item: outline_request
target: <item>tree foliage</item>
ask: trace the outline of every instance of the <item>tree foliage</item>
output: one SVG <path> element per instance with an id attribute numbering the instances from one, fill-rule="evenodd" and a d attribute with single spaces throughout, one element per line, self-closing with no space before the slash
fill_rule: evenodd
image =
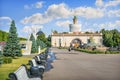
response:
<path id="1" fill-rule="evenodd" d="M 21 37 L 19 37 L 20 41 L 26 41 L 28 39 Z"/>
<path id="2" fill-rule="evenodd" d="M 41 50 L 42 49 L 48 46 L 41 40 L 37 40 L 37 44 L 38 48 L 40 46 Z"/>
<path id="3" fill-rule="evenodd" d="M 34 36 L 32 35 L 34 34 L 31 34 L 30 39 L 31 42 L 32 40 L 32 44 L 31 53 L 37 53 L 38 51 L 38 49 L 36 41 Z"/>
<path id="4" fill-rule="evenodd" d="M 108 47 L 110 47 L 114 46 L 115 47 L 120 45 L 120 32 L 117 30 L 116 29 L 112 30 L 108 30 L 102 29 L 101 31 L 103 35 L 103 44 Z"/>
<path id="5" fill-rule="evenodd" d="M 11 26 L 9 30 L 8 39 L 5 47 L 3 51 L 3 55 L 5 56 L 9 56 L 13 57 L 18 56 L 22 56 L 21 52 L 21 48 L 19 44 L 19 40 L 16 27 L 15 28 L 15 24 L 14 19 L 11 23 Z"/>
<path id="6" fill-rule="evenodd" d="M 41 34 L 39 35 L 38 35 L 37 39 L 42 41 L 44 42 L 48 41 L 47 40 L 45 36 L 45 34 Z"/>
<path id="7" fill-rule="evenodd" d="M 53 34 L 57 34 L 59 32 L 55 30 L 51 32 L 53 32 Z"/>
<path id="8" fill-rule="evenodd" d="M 4 31 L 0 30 L 0 41 L 7 41 L 8 33 Z"/>
<path id="9" fill-rule="evenodd" d="M 49 47 L 51 46 L 51 36 L 50 35 L 46 38 L 45 34 L 44 33 L 43 34 L 39 34 L 37 38 L 37 41 L 42 41 L 42 43 Z M 39 42 L 38 42 L 39 43 Z M 40 43 L 41 43 L 41 42 Z"/>
<path id="10" fill-rule="evenodd" d="M 1 50 L 0 53 L 0 66 L 3 62 L 3 60 L 2 55 L 3 57 Z"/>
<path id="11" fill-rule="evenodd" d="M 6 42 L 8 38 L 8 32 L 7 32 L 0 30 L 0 41 L 5 41 Z M 20 41 L 27 40 L 26 38 L 20 37 L 19 36 Z"/>

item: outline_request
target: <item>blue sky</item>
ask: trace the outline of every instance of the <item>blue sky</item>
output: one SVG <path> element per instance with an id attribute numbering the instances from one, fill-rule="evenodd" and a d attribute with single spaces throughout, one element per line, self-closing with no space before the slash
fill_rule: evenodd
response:
<path id="1" fill-rule="evenodd" d="M 81 30 L 82 32 L 87 31 L 99 31 L 103 28 L 105 28 L 107 30 L 116 29 L 120 31 L 120 0 L 0 0 L 0 30 L 3 30 L 8 32 L 9 30 L 11 20 L 15 20 L 16 25 L 19 36 L 26 37 L 32 32 L 33 33 L 35 33 L 40 29 L 47 35 L 51 34 L 51 30 L 56 30 L 59 32 L 68 32 L 69 30 L 69 24 L 73 23 L 72 22 L 72 19 L 74 15 L 77 16 L 79 21 L 78 22 L 81 26 Z"/>

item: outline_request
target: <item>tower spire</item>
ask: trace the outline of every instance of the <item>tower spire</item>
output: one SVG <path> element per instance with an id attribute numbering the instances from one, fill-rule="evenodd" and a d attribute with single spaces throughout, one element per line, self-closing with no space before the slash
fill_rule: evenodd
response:
<path id="1" fill-rule="evenodd" d="M 78 22 L 77 16 L 74 16 L 73 20 L 73 24 L 77 24 Z"/>

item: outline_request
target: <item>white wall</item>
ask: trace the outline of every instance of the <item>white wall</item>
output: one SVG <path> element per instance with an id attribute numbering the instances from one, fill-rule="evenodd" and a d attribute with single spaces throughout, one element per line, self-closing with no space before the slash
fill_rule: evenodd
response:
<path id="1" fill-rule="evenodd" d="M 77 35 L 73 36 L 72 34 L 72 36 L 68 35 L 70 36 L 60 35 L 52 35 L 51 39 L 51 43 L 53 47 L 59 47 L 59 39 L 61 39 L 61 46 L 64 47 L 69 47 L 72 40 L 77 38 L 81 40 L 82 42 L 83 43 L 87 43 L 89 38 L 92 36 L 88 35 Z M 94 36 L 93 37 L 93 38 L 96 44 L 101 45 L 102 45 L 101 39 L 102 41 L 102 36 L 100 35 L 96 35 Z M 56 44 L 56 45 L 55 46 L 55 44 Z"/>

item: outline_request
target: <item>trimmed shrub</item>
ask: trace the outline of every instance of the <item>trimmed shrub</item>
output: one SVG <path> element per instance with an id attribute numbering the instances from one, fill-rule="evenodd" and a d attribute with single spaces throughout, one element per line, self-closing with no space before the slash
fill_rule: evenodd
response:
<path id="1" fill-rule="evenodd" d="M 3 59 L 2 56 L 3 58 L 2 53 L 0 50 L 0 66 L 3 62 Z"/>
<path id="2" fill-rule="evenodd" d="M 67 47 L 58 47 L 58 49 L 67 49 Z"/>
<path id="3" fill-rule="evenodd" d="M 110 51 L 110 54 L 120 54 L 120 51 Z"/>
<path id="4" fill-rule="evenodd" d="M 3 63 L 5 64 L 12 63 L 12 57 L 3 57 Z"/>
<path id="5" fill-rule="evenodd" d="M 120 54 L 120 51 L 106 51 L 105 54 Z"/>
<path id="6" fill-rule="evenodd" d="M 110 54 L 110 51 L 105 51 L 105 54 Z"/>
<path id="7" fill-rule="evenodd" d="M 81 49 L 75 49 L 75 50 L 88 53 L 95 54 L 103 54 L 104 52 L 98 50 L 94 50 L 93 52 L 93 50 Z"/>

